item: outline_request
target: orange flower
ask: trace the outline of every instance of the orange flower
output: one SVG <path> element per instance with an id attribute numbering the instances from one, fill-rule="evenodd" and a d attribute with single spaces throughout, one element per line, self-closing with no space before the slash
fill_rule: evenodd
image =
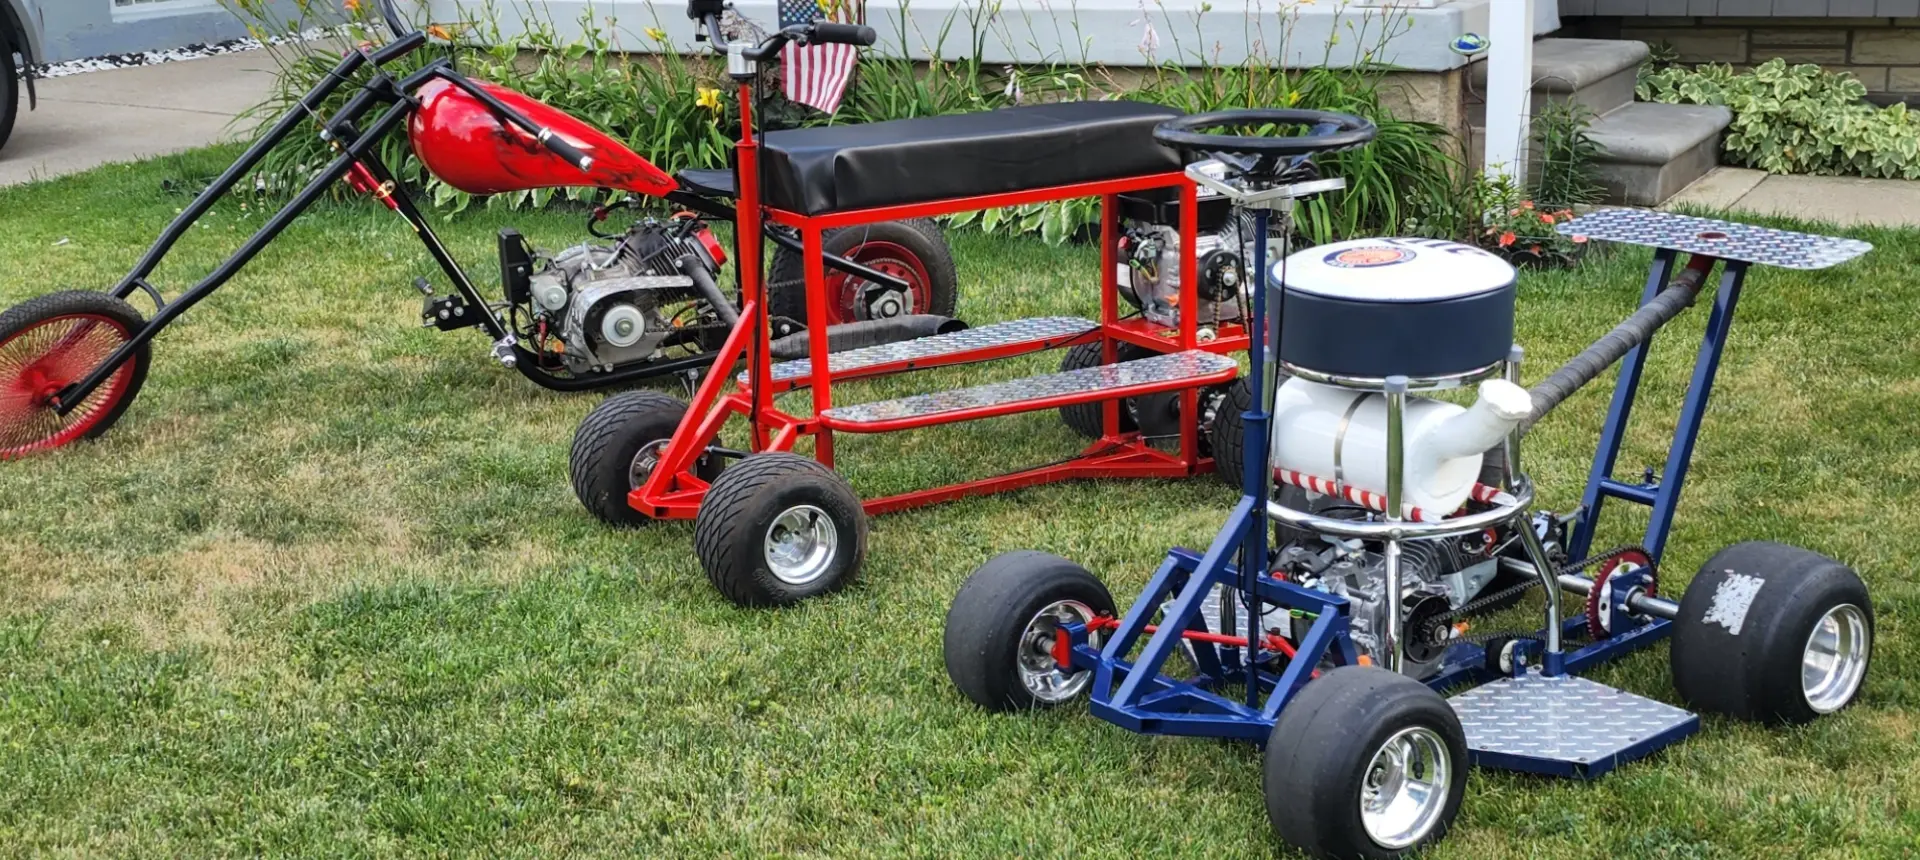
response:
<path id="1" fill-rule="evenodd" d="M 426 33 L 434 38 L 444 41 L 453 41 L 453 35 L 446 29 L 438 24 L 428 26 Z"/>
<path id="2" fill-rule="evenodd" d="M 1557 215 L 1559 219 L 1564 221 L 1573 219 L 1574 215 L 1570 209 L 1560 211 Z"/>
<path id="3" fill-rule="evenodd" d="M 363 0 L 344 0 L 344 7 L 347 11 L 355 13 L 360 12 L 363 4 Z"/>
<path id="4" fill-rule="evenodd" d="M 1542 249 L 1542 246 L 1538 244 L 1530 245 L 1530 252 L 1536 254 L 1536 255 L 1540 253 Z"/>
<path id="5" fill-rule="evenodd" d="M 1531 210 L 1534 209 L 1534 205 L 1533 201 L 1523 201 L 1522 206 L 1523 209 Z"/>
<path id="6" fill-rule="evenodd" d="M 1517 238 L 1513 232 L 1508 231 L 1501 234 L 1498 241 L 1499 246 L 1503 247 L 1507 247 L 1513 244 Z"/>
<path id="7" fill-rule="evenodd" d="M 1511 210 L 1509 214 L 1516 217 L 1520 215 L 1522 210 L 1518 208 Z"/>
<path id="8" fill-rule="evenodd" d="M 1573 235 L 1570 240 L 1576 244 L 1584 244 L 1588 241 L 1588 237 L 1584 235 Z"/>
<path id="9" fill-rule="evenodd" d="M 1554 216 L 1543 213 L 1538 216 L 1542 222 L 1549 225 L 1555 223 Z"/>

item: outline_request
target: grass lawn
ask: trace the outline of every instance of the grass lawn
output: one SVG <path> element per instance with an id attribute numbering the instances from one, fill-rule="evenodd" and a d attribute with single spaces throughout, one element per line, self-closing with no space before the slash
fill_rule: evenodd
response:
<path id="1" fill-rule="evenodd" d="M 1261 805 L 1259 753 L 1248 745 L 1135 736 L 1071 708 L 1020 716 L 987 716 L 953 692 L 940 662 L 941 618 L 964 577 L 992 554 L 1045 548 L 1085 563 L 1127 601 L 1171 545 L 1205 546 L 1235 496 L 1214 479 L 1060 485 L 876 519 L 864 578 L 843 594 L 782 612 L 736 610 L 709 587 L 691 552 L 689 524 L 610 532 L 580 510 L 565 482 L 571 432 L 600 396 L 550 394 L 489 361 L 483 336 L 418 329 L 412 277 L 437 274 L 407 230 L 383 209 L 353 205 L 306 217 L 244 275 L 162 336 L 146 391 L 105 440 L 0 468 L 0 853 L 26 855 L 439 854 L 1101 856 L 1257 857 L 1278 853 Z M 1920 670 L 1915 557 L 1920 555 L 1919 232 L 1859 230 L 1878 250 L 1841 268 L 1811 274 L 1760 268 L 1750 281 L 1677 524 L 1663 585 L 1674 595 L 1711 551 L 1749 537 L 1795 542 L 1853 563 L 1874 590 L 1879 627 L 1875 665 L 1859 706 L 1805 728 L 1776 732 L 1709 717 L 1699 737 L 1589 785 L 1476 771 L 1459 824 L 1433 857 L 1910 856 L 1920 851 Z M 211 176 L 233 152 L 224 148 L 0 192 L 0 305 L 58 288 L 110 286 L 186 199 L 161 188 L 167 178 Z M 1059 459 L 1078 443 L 1050 412 L 894 436 L 841 438 L 848 475 L 864 493 L 887 493 Z M 1094 251 L 956 235 L 967 319 L 1097 311 Z M 1648 253 L 1624 248 L 1572 272 L 1524 276 L 1519 327 L 1533 381 L 1617 322 L 1635 303 Z M 1575 503 L 1610 389 L 1609 374 L 1530 435 L 1529 465 L 1555 508 Z M 1695 309 L 1658 341 L 1622 473 L 1659 465 L 1705 312 Z M 447 226 L 449 244 L 486 278 L 494 229 L 511 221 L 548 247 L 576 241 L 578 217 L 473 214 Z M 210 265 L 265 217 L 227 201 L 156 279 L 175 286 Z M 1023 374 L 1059 360 L 1045 356 L 848 386 L 849 399 Z M 1664 645 L 1597 672 L 1597 680 L 1672 702 Z M 1600 543 L 1634 541 L 1645 520 L 1619 507 Z"/>

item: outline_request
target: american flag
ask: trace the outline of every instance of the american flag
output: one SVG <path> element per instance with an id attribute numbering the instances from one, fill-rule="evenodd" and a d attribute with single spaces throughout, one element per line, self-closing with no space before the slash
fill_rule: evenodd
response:
<path id="1" fill-rule="evenodd" d="M 856 47 L 842 44 L 817 44 L 805 46 L 789 46 L 782 54 L 784 93 L 789 100 L 831 113 L 837 109 L 856 63 Z M 819 18 L 841 23 L 855 23 L 852 5 L 848 0 L 779 0 L 779 27 L 808 24 Z"/>

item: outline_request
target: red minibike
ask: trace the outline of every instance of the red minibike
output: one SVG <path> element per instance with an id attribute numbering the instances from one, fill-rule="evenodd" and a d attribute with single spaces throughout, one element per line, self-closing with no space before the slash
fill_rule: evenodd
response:
<path id="1" fill-rule="evenodd" d="M 740 605 L 784 605 L 840 588 L 862 565 L 868 516 L 965 497 L 1082 478 L 1178 478 L 1211 471 L 1218 456 L 1238 475 L 1238 417 L 1250 401 L 1231 353 L 1245 350 L 1249 276 L 1240 251 L 1252 241 L 1225 200 L 1193 179 L 1181 155 L 1155 141 L 1152 130 L 1181 112 L 1137 101 L 1059 103 L 850 126 L 754 132 L 737 142 L 742 323 L 726 339 L 690 406 L 650 390 L 615 395 L 588 417 L 577 431 L 570 463 L 574 489 L 587 508 L 609 524 L 638 525 L 655 519 L 695 519 L 695 550 L 714 586 Z M 841 352 L 826 329 L 808 331 L 804 358 L 782 362 L 759 267 L 762 224 L 790 227 L 802 238 L 807 300 L 817 315 L 832 298 L 821 253 L 829 232 L 873 223 L 1092 196 L 1100 197 L 1101 318 L 1057 317 L 1011 321 Z M 865 500 L 834 470 L 836 433 L 887 433 L 1053 408 L 1092 443 L 1074 458 L 997 477 Z M 877 402 L 841 404 L 835 386 L 849 380 L 1022 355 L 1068 347 L 1060 373 Z M 719 0 L 694 0 L 688 11 L 725 56 L 738 89 L 742 129 L 753 129 L 761 85 L 758 67 L 790 44 L 831 41 L 871 45 L 871 28 L 824 24 L 789 28 L 753 45 L 727 41 L 719 26 Z M 721 428 L 737 416 L 749 425 L 744 452 L 722 446 Z M 775 396 L 804 389 L 812 396 L 805 411 L 786 409 Z M 803 436 L 812 438 L 812 458 L 793 452 Z"/>
<path id="2" fill-rule="evenodd" d="M 116 422 L 137 394 L 149 369 L 151 339 L 188 309 L 227 282 L 340 180 L 378 199 L 408 222 L 455 288 L 440 296 L 423 277 L 422 324 L 445 331 L 477 327 L 492 341 L 492 356 L 545 388 L 568 391 L 618 385 L 667 374 L 697 375 L 738 320 L 735 302 L 716 283 L 727 256 L 707 222 L 734 220 L 730 172 L 689 170 L 673 178 L 607 135 L 556 109 L 494 84 L 465 78 L 443 57 L 398 80 L 382 66 L 427 46 L 427 37 L 407 24 L 382 0 L 381 10 L 396 41 L 353 50 L 178 216 L 128 275 L 111 291 L 66 291 L 40 296 L 0 313 L 0 461 L 100 435 Z M 774 324 L 784 334 L 801 332 L 810 318 L 851 344 L 902 340 L 946 328 L 955 302 L 951 256 L 936 225 L 925 219 L 876 225 L 857 234 L 834 234 L 826 259 L 838 300 L 807 310 L 799 289 L 800 241 L 789 229 L 762 230 L 757 215 L 750 224 L 753 281 L 764 317 L 767 306 L 758 275 L 763 234 L 777 245 L 772 265 L 793 288 L 772 291 Z M 503 300 L 485 299 L 378 156 L 380 142 L 403 125 L 420 160 L 448 185 L 473 194 L 495 194 L 550 187 L 590 187 L 631 194 L 629 206 L 662 199 L 683 212 L 670 220 L 639 220 L 622 232 L 595 229 L 611 212 L 596 208 L 587 228 L 599 240 L 554 253 L 538 251 L 513 229 L 499 234 Z M 271 150 L 321 115 L 318 110 L 345 85 L 359 88 L 321 129 L 338 154 L 278 213 L 204 280 L 170 300 L 148 280 L 173 247 L 220 198 L 249 177 Z M 151 298 L 157 310 L 146 320 L 127 300 L 139 291 Z"/>

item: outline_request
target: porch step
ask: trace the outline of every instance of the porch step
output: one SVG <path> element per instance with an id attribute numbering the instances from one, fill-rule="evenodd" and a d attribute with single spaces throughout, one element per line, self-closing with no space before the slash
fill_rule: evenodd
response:
<path id="1" fill-rule="evenodd" d="M 829 371 L 836 377 L 864 375 L 918 369 L 1049 349 L 1069 344 L 1099 327 L 1097 323 L 1083 318 L 1060 316 L 1005 321 L 951 333 L 833 353 L 829 357 Z M 807 381 L 812 375 L 811 360 L 801 359 L 775 364 L 770 370 L 774 383 Z M 743 385 L 749 382 L 749 373 L 742 371 L 737 378 Z M 988 350 L 994 351 L 988 355 L 976 354 Z"/>
<path id="2" fill-rule="evenodd" d="M 1731 121 L 1731 113 L 1725 106 L 1631 103 L 1593 121 L 1588 134 L 1604 150 L 1596 160 L 1598 178 L 1607 189 L 1608 201 L 1643 206 L 1658 206 L 1717 166 L 1720 135 Z"/>
<path id="3" fill-rule="evenodd" d="M 1575 102 L 1586 105 L 1597 117 L 1634 102 L 1638 66 L 1649 56 L 1649 47 L 1643 42 L 1625 40 L 1548 38 L 1534 41 L 1532 64 L 1532 113 L 1537 116 L 1551 102 Z M 1471 125 L 1484 125 L 1486 112 L 1484 95 L 1487 91 L 1487 63 L 1481 60 L 1471 67 L 1472 92 L 1469 96 L 1469 117 Z"/>
<path id="4" fill-rule="evenodd" d="M 1597 178 L 1606 190 L 1606 202 L 1643 206 L 1658 206 L 1716 166 L 1721 134 L 1732 118 L 1725 107 L 1634 103 L 1637 70 L 1650 53 L 1646 43 L 1630 40 L 1549 38 L 1534 41 L 1532 70 L 1532 114 L 1537 118 L 1550 103 L 1579 103 L 1593 111 L 1589 134 L 1602 150 L 1595 160 Z M 1468 112 L 1472 136 L 1469 168 L 1479 171 L 1486 131 L 1487 62 L 1472 65 Z M 1530 153 L 1530 179 L 1537 178 L 1541 155 L 1536 144 Z"/>
<path id="5" fill-rule="evenodd" d="M 1196 349 L 1093 367 L 892 400 L 829 408 L 821 413 L 821 423 L 828 427 L 853 432 L 886 432 L 955 421 L 996 416 L 1228 382 L 1236 376 L 1239 368 L 1233 358 Z"/>
<path id="6" fill-rule="evenodd" d="M 1549 775 L 1595 778 L 1624 763 L 1644 756 L 1697 732 L 1700 718 L 1682 709 L 1572 675 L 1547 676 L 1532 673 L 1519 677 L 1502 678 L 1448 699 L 1463 726 L 1471 759 L 1477 765 Z"/>

